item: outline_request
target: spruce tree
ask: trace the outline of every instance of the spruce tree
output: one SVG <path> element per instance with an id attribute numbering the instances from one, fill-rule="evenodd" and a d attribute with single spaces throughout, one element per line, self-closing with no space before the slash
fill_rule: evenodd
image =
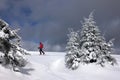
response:
<path id="1" fill-rule="evenodd" d="M 14 70 L 16 71 L 16 69 L 19 70 L 16 68 L 20 67 L 24 67 L 25 66 L 27 62 L 24 56 L 26 53 L 26 51 L 25 50 L 21 48 L 20 43 L 21 38 L 19 37 L 17 33 L 18 29 L 16 30 L 12 30 L 9 26 L 4 20 L 0 19 L 0 63 L 5 66 L 11 66 L 13 69 Z"/>
<path id="2" fill-rule="evenodd" d="M 101 34 L 99 30 L 98 26 L 96 26 L 96 22 L 94 20 L 93 15 L 93 11 L 89 16 L 89 17 L 84 19 L 84 23 L 82 23 L 82 29 L 80 37 L 81 38 L 80 43 L 80 48 L 82 52 L 84 55 L 81 57 L 82 61 L 82 62 L 87 63 L 97 63 L 101 65 L 102 66 L 104 66 L 104 63 L 111 62 L 109 63 L 114 64 L 116 62 L 114 58 L 109 55 L 112 53 L 112 43 L 113 45 L 112 41 L 111 41 L 107 43 L 105 39 Z"/>
<path id="3" fill-rule="evenodd" d="M 66 48 L 67 55 L 66 53 L 65 58 L 65 64 L 67 68 L 72 69 L 77 69 L 79 65 L 78 62 L 79 64 L 79 59 L 78 56 L 80 56 L 79 52 L 80 54 L 79 45 L 79 37 L 78 32 L 73 31 L 73 29 L 69 29 L 68 40 Z"/>
<path id="4" fill-rule="evenodd" d="M 103 68 L 107 62 L 108 63 L 112 65 L 117 64 L 117 62 L 115 58 L 110 55 L 114 53 L 114 47 L 113 49 L 114 44 L 113 43 L 113 39 L 110 40 L 110 41 L 106 43 L 107 42 L 102 43 L 100 48 L 101 50 L 101 52 L 99 56 L 98 61 L 97 63 L 101 65 Z"/>

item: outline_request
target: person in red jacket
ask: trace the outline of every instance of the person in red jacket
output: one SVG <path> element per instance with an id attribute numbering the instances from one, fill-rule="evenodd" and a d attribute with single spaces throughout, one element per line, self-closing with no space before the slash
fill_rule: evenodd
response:
<path id="1" fill-rule="evenodd" d="M 42 42 L 40 42 L 39 47 L 40 56 L 43 52 L 43 56 L 45 54 L 43 50 L 43 46 Z"/>

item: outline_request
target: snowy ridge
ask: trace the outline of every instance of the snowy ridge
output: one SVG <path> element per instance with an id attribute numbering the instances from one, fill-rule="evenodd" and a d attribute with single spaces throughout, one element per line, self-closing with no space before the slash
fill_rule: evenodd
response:
<path id="1" fill-rule="evenodd" d="M 120 75 L 119 77 L 120 71 L 120 55 L 113 55 L 117 60 L 118 61 L 118 65 L 117 66 L 113 66 L 109 65 L 103 68 L 97 65 L 93 64 L 84 65 L 80 65 L 80 67 L 76 70 L 69 70 L 66 68 L 65 67 L 64 59 L 65 53 L 63 52 L 46 52 L 46 55 L 39 55 L 39 52 L 29 51 L 31 52 L 27 52 L 31 54 L 26 56 L 29 62 L 25 68 L 19 70 L 22 72 L 15 72 L 0 65 L 0 79 L 3 80 L 120 80 Z"/>

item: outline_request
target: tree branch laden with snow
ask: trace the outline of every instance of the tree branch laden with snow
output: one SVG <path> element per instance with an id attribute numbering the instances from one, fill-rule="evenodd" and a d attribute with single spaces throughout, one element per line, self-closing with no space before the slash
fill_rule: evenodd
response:
<path id="1" fill-rule="evenodd" d="M 1 52 L 0 57 L 0 63 L 5 66 L 9 65 L 10 67 L 11 65 L 14 71 L 16 69 L 14 68 L 23 67 L 27 64 L 27 62 L 24 56 L 26 53 L 26 51 L 25 50 L 21 48 L 20 43 L 21 38 L 20 35 L 19 37 L 17 33 L 19 29 L 13 30 L 9 27 L 9 26 L 4 20 L 0 19 L 0 54 Z"/>

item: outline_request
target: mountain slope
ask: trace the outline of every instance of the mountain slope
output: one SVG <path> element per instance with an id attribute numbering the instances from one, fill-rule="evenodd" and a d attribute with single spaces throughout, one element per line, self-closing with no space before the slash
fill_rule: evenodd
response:
<path id="1" fill-rule="evenodd" d="M 118 61 L 118 65 L 113 67 L 114 66 L 109 66 L 109 65 L 103 68 L 99 66 L 94 64 L 84 65 L 80 65 L 79 69 L 78 69 L 74 71 L 66 69 L 64 65 L 64 57 L 65 53 L 59 52 L 46 52 L 46 55 L 39 55 L 39 52 L 28 52 L 32 55 L 27 55 L 26 58 L 27 58 L 29 62 L 26 67 L 25 67 L 19 70 L 22 72 L 15 72 L 9 69 L 5 68 L 0 65 L 0 79 L 3 80 L 120 80 L 120 75 L 119 77 L 120 71 L 120 55 L 114 55 L 114 56 L 117 60 Z"/>

